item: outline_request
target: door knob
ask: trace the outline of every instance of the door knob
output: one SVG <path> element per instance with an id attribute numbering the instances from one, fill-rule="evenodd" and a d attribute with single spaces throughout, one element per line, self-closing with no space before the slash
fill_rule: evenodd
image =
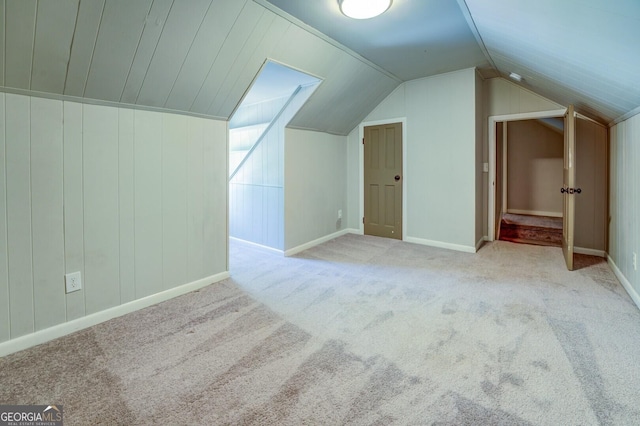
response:
<path id="1" fill-rule="evenodd" d="M 401 179 L 400 175 L 396 175 L 394 178 L 396 182 L 400 180 Z"/>

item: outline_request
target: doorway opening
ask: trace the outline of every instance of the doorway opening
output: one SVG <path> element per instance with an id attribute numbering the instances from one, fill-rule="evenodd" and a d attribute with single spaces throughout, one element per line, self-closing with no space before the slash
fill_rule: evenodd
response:
<path id="1" fill-rule="evenodd" d="M 497 143 L 496 148 L 496 165 L 497 169 L 496 184 L 501 195 L 499 214 L 496 221 L 496 238 L 504 241 L 562 247 L 563 213 L 563 197 L 559 190 L 563 184 L 564 130 L 564 117 L 543 118 L 496 123 Z"/>
<path id="2" fill-rule="evenodd" d="M 546 121 L 545 125 L 552 125 L 549 119 L 563 116 L 566 111 L 565 121 L 564 142 L 565 150 L 562 155 L 563 183 L 557 188 L 547 187 L 549 191 L 562 197 L 562 245 L 568 268 L 572 269 L 569 263 L 573 258 L 572 253 L 602 257 L 606 256 L 608 217 L 608 156 L 607 127 L 580 114 L 574 114 L 571 106 L 566 110 L 561 110 L 489 117 L 489 135 L 488 240 L 492 241 L 499 238 L 501 233 L 500 224 L 503 213 L 514 214 L 521 214 L 517 207 L 507 205 L 511 196 L 506 185 L 506 178 L 508 171 L 501 167 L 509 153 L 503 151 L 504 141 L 513 123 L 522 120 L 535 120 Z M 539 211 L 529 206 L 524 208 L 524 213 L 544 214 L 551 220 L 561 219 L 555 213 L 557 208 L 541 207 Z M 544 170 L 545 163 L 550 159 L 542 159 L 536 167 Z M 541 173 L 519 165 L 529 173 Z M 571 174 L 573 183 L 567 183 L 566 178 Z M 567 225 L 566 220 L 571 220 L 574 225 Z M 526 196 L 531 196 L 531 191 L 525 191 Z M 569 242 L 568 234 L 570 229 L 572 235 Z M 572 173 L 568 173 L 568 168 L 573 168 Z M 502 197 L 507 196 L 507 203 Z M 566 250 L 570 245 L 573 250 Z M 573 150 L 567 149 L 573 145 Z"/>
<path id="3" fill-rule="evenodd" d="M 266 61 L 240 104 L 229 121 L 229 234 L 231 240 L 238 240 L 282 253 L 284 247 L 284 147 L 285 127 L 313 93 L 320 83 L 320 79 L 272 61 Z"/>

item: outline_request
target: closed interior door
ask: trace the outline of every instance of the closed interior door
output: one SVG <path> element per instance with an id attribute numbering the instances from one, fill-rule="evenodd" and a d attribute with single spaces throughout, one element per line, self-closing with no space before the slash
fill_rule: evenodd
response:
<path id="1" fill-rule="evenodd" d="M 374 126 L 364 127 L 364 182 L 365 186 L 364 195 L 364 234 L 402 240 L 402 123 L 397 123 Z"/>

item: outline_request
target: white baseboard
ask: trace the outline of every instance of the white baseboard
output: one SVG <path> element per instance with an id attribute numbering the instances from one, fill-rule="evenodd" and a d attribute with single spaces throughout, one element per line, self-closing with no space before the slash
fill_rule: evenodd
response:
<path id="1" fill-rule="evenodd" d="M 467 246 L 449 243 L 437 241 L 418 238 L 412 237 L 408 237 L 404 239 L 406 242 L 424 245 L 441 248 L 470 253 L 476 253 L 476 247 L 471 246 Z"/>
<path id="2" fill-rule="evenodd" d="M 600 257 L 607 258 L 607 256 L 604 250 L 589 249 L 589 248 L 574 247 L 574 253 L 587 255 L 596 256 Z"/>
<path id="3" fill-rule="evenodd" d="M 537 216 L 560 217 L 560 219 L 563 215 L 562 212 L 551 212 L 541 211 L 525 210 L 513 209 L 509 209 L 508 208 L 507 213 L 517 214 L 530 215 Z"/>
<path id="4" fill-rule="evenodd" d="M 0 357 L 26 349 L 55 339 L 124 315 L 165 301 L 190 292 L 207 286 L 225 279 L 230 276 L 228 271 L 214 275 L 168 290 L 139 299 L 92 314 L 64 323 L 1 343 L 0 344 Z"/>
<path id="5" fill-rule="evenodd" d="M 359 233 L 359 230 L 353 229 L 347 228 L 349 229 L 344 229 L 317 239 L 285 251 L 284 254 L 286 256 L 292 256 L 301 252 L 308 249 L 326 242 L 344 235 L 351 233 Z"/>
<path id="6" fill-rule="evenodd" d="M 284 252 L 281 250 L 266 246 L 246 240 L 241 239 L 233 237 L 229 237 L 229 239 L 238 242 L 242 244 L 248 245 L 274 254 L 284 255 Z"/>
<path id="7" fill-rule="evenodd" d="M 359 235 L 364 235 L 364 229 L 353 228 L 349 228 L 344 230 L 348 232 L 347 233 Z"/>
<path id="8" fill-rule="evenodd" d="M 607 260 L 609 265 L 618 279 L 622 284 L 625 289 L 631 298 L 640 310 L 640 294 L 636 291 L 628 280 L 623 274 L 610 256 L 607 256 Z"/>

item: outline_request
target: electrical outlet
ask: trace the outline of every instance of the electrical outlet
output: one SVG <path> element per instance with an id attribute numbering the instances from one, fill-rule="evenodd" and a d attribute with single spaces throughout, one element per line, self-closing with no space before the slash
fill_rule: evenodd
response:
<path id="1" fill-rule="evenodd" d="M 338 219 L 341 219 L 342 217 L 342 211 L 340 208 L 338 211 Z"/>
<path id="2" fill-rule="evenodd" d="M 82 286 L 81 277 L 81 273 L 80 271 L 71 273 L 65 275 L 65 279 L 66 293 L 69 293 L 81 290 Z"/>
<path id="3" fill-rule="evenodd" d="M 632 257 L 632 262 L 634 270 L 635 271 L 637 271 L 637 253 L 635 252 L 633 252 Z"/>

